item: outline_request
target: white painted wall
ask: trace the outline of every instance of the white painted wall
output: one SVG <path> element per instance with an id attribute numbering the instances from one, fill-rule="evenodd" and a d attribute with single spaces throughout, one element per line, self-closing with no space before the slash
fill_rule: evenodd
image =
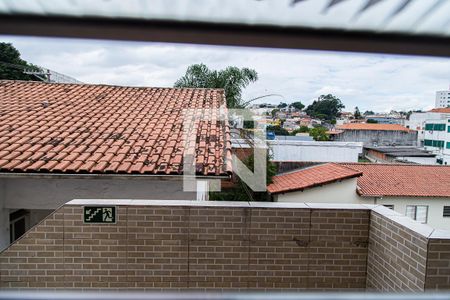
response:
<path id="1" fill-rule="evenodd" d="M 315 187 L 301 191 L 297 191 L 274 195 L 274 201 L 283 202 L 294 202 L 327 203 L 359 203 L 372 204 L 371 200 L 361 200 L 356 191 L 357 178 L 351 178 L 349 179 L 345 179 L 341 181 Z"/>
<path id="2" fill-rule="evenodd" d="M 404 160 L 413 163 L 428 165 L 436 165 L 436 158 L 434 157 L 398 157 L 399 160 Z"/>
<path id="3" fill-rule="evenodd" d="M 0 179 L 3 185 L 5 203 L 5 207 L 11 209 L 54 209 L 67 202 L 73 199 L 137 199 L 184 200 L 196 200 L 196 192 L 183 192 L 183 182 L 178 180 L 128 179 L 102 179 L 97 177 L 92 179 L 81 178 L 75 179 L 71 179 L 25 178 L 4 178 Z"/>
<path id="4" fill-rule="evenodd" d="M 381 199 L 377 198 L 375 203 L 384 205 L 386 204 L 390 205 L 394 205 L 394 210 L 404 215 L 406 214 L 406 205 L 428 205 L 428 222 L 427 224 L 436 229 L 441 229 L 450 230 L 450 217 L 443 217 L 443 206 L 450 206 L 450 198 L 418 197 L 384 197 Z"/>
<path id="5" fill-rule="evenodd" d="M 328 162 L 358 162 L 358 154 L 362 153 L 362 143 L 352 142 L 327 142 L 305 141 L 294 141 L 275 140 L 271 141 L 268 141 L 273 157 L 273 161 L 293 161 Z"/>

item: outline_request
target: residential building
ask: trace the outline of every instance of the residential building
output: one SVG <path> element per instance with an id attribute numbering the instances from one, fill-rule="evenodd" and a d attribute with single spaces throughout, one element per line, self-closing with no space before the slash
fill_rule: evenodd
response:
<path id="1" fill-rule="evenodd" d="M 418 142 L 417 146 L 423 147 L 424 145 L 425 127 L 425 123 L 434 120 L 440 120 L 450 118 L 450 109 L 446 108 L 436 108 L 426 112 L 415 112 L 411 114 L 405 124 L 406 127 L 415 130 L 417 130 L 418 134 Z"/>
<path id="2" fill-rule="evenodd" d="M 299 170 L 290 171 L 273 177 L 273 182 L 267 186 L 267 191 L 272 195 L 274 202 L 293 202 L 316 203 L 360 203 L 360 197 L 356 194 L 357 178 L 362 175 L 362 172 L 334 163 L 325 163 L 327 164 L 316 165 Z"/>
<path id="3" fill-rule="evenodd" d="M 411 163 L 432 165 L 437 163 L 436 160 L 436 155 L 430 152 L 420 148 L 409 146 L 384 146 L 380 147 L 370 146 L 365 146 L 363 150 L 364 154 L 364 157 L 368 159 L 373 162 L 382 163 Z"/>
<path id="4" fill-rule="evenodd" d="M 215 110 L 225 104 L 224 91 L 217 89 L 189 89 L 126 87 L 82 84 L 63 84 L 15 81 L 0 81 L 0 209 L 0 249 L 2 249 L 55 209 L 74 198 L 117 199 L 180 199 L 189 200 L 204 199 L 207 195 L 207 187 L 198 193 L 183 190 L 183 155 L 186 150 L 183 135 L 183 108 L 209 109 L 210 114 L 220 114 Z M 187 150 L 198 153 L 194 168 L 206 180 L 216 178 L 228 178 L 231 173 L 231 147 L 228 140 L 229 130 L 227 122 L 216 122 L 211 127 L 211 121 L 199 121 L 195 142 Z"/>
<path id="5" fill-rule="evenodd" d="M 417 131 L 409 129 L 403 126 L 396 124 L 383 124 L 361 123 L 349 123 L 337 127 L 337 131 L 330 135 L 330 139 L 334 141 L 351 142 L 361 142 L 366 146 L 389 146 L 394 145 L 415 146 L 417 143 Z"/>
<path id="6" fill-rule="evenodd" d="M 450 113 L 449 113 L 445 119 L 437 120 L 430 120 L 425 122 L 424 139 L 424 145 L 425 149 L 429 150 L 436 154 L 437 156 L 438 163 L 446 165 L 450 163 Z M 448 108 L 449 112 L 450 112 L 450 108 Z"/>
<path id="7" fill-rule="evenodd" d="M 272 160 L 279 162 L 329 162 L 357 162 L 359 156 L 362 152 L 362 143 L 354 142 L 328 142 L 310 141 L 288 140 L 276 139 L 272 141 L 268 141 L 269 148 L 272 154 Z"/>
<path id="8" fill-rule="evenodd" d="M 443 108 L 450 107 L 450 90 L 446 90 L 448 91 L 437 91 L 436 94 L 435 107 L 438 108 Z"/>
<path id="9" fill-rule="evenodd" d="M 425 223 L 437 229 L 450 230 L 450 166 L 411 165 L 401 164 L 333 163 L 327 163 L 273 176 L 273 182 L 267 188 L 275 201 L 282 202 L 342 203 L 379 204 L 387 206 L 400 214 L 405 215 L 421 223 Z"/>
<path id="10" fill-rule="evenodd" d="M 274 140 L 267 140 L 268 149 L 271 155 L 271 160 L 275 162 L 331 162 L 357 162 L 359 157 L 362 153 L 362 143 L 346 142 L 325 142 L 311 141 L 308 136 L 276 136 Z M 238 153 L 240 158 L 244 158 L 252 153 L 251 147 L 247 141 L 243 139 L 232 138 L 232 146 L 233 152 Z"/>
<path id="11" fill-rule="evenodd" d="M 387 114 L 389 115 L 367 115 L 364 117 L 368 120 L 372 120 L 379 124 L 395 124 L 404 125 L 405 123 L 405 118 L 395 115 L 391 115 Z"/>

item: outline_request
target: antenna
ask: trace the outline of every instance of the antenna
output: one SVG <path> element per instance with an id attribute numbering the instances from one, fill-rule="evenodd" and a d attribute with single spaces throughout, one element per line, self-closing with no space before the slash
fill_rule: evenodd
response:
<path id="1" fill-rule="evenodd" d="M 79 84 L 83 82 L 81 82 L 72 77 L 59 73 L 55 71 L 38 66 L 34 70 L 28 66 L 18 65 L 0 61 L 0 65 L 4 65 L 4 66 L 12 68 L 21 70 L 25 74 L 33 75 L 44 82 L 53 83 L 75 83 Z"/>

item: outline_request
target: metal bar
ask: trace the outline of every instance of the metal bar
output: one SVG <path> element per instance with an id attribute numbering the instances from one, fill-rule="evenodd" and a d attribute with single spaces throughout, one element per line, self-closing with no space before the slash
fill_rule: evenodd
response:
<path id="1" fill-rule="evenodd" d="M 0 15 L 0 34 L 101 39 L 143 41 L 205 44 L 262 47 L 343 51 L 439 56 L 450 57 L 450 39 L 445 37 L 421 35 L 415 35 L 353 31 L 291 27 L 278 27 L 274 26 L 193 22 L 146 20 L 92 17 L 40 16 L 32 15 Z"/>

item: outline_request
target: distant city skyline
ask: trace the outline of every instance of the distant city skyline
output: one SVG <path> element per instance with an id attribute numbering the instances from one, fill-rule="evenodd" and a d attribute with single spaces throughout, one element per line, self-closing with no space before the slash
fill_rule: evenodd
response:
<path id="1" fill-rule="evenodd" d="M 448 90 L 450 82 L 450 59 L 445 58 L 385 55 L 375 54 L 345 53 L 317 51 L 268 49 L 178 44 L 148 43 L 27 37 L 0 36 L 0 42 L 11 42 L 22 54 L 22 58 L 32 63 L 73 77 L 86 83 L 137 86 L 171 87 L 176 80 L 183 75 L 190 64 L 203 63 L 212 69 L 221 69 L 231 66 L 254 68 L 258 73 L 260 79 L 246 88 L 243 95 L 246 100 L 268 94 L 277 94 L 282 95 L 263 98 L 254 103 L 272 103 L 300 101 L 306 105 L 311 104 L 319 95 L 330 93 L 340 98 L 346 107 L 343 111 L 353 111 L 356 105 L 362 111 L 388 112 L 392 110 L 428 110 L 434 107 L 436 91 Z"/>

